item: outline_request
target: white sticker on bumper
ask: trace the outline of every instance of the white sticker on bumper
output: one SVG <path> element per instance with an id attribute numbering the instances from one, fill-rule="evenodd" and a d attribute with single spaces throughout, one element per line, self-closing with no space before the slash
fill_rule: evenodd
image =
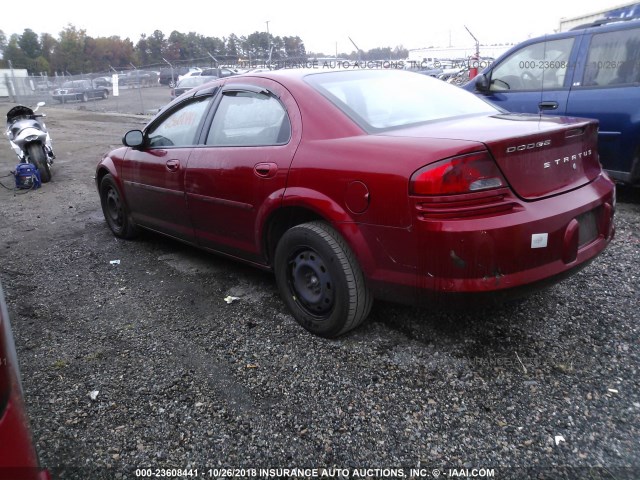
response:
<path id="1" fill-rule="evenodd" d="M 539 234 L 532 234 L 531 243 L 531 248 L 534 249 L 539 248 L 543 248 L 547 247 L 548 241 L 548 234 L 546 233 L 541 233 Z"/>

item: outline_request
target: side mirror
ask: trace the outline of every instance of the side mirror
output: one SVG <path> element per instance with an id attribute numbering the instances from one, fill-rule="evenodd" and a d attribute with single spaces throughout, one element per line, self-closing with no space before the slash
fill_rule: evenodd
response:
<path id="1" fill-rule="evenodd" d="M 478 74 L 475 78 L 475 86 L 476 90 L 482 93 L 489 93 L 490 87 L 490 82 L 486 75 L 484 74 Z"/>
<path id="2" fill-rule="evenodd" d="M 131 130 L 125 134 L 122 140 L 123 145 L 133 148 L 140 148 L 144 143 L 144 136 L 142 130 Z"/>

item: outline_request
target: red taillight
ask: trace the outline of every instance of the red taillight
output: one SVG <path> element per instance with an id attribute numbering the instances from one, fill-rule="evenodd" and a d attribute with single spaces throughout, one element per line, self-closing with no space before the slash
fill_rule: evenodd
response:
<path id="1" fill-rule="evenodd" d="M 502 187 L 506 186 L 506 181 L 497 166 L 488 152 L 484 151 L 450 158 L 425 166 L 415 172 L 410 178 L 410 193 L 417 195 L 436 195 L 466 193 Z"/>

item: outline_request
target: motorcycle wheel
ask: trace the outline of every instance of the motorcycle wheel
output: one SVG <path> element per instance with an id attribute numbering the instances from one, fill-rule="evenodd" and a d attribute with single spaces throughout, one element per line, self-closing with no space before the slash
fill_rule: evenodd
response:
<path id="1" fill-rule="evenodd" d="M 41 144 L 36 143 L 32 143 L 27 146 L 27 152 L 31 162 L 35 165 L 38 170 L 39 171 L 42 183 L 48 183 L 51 179 L 51 171 L 43 148 Z"/>

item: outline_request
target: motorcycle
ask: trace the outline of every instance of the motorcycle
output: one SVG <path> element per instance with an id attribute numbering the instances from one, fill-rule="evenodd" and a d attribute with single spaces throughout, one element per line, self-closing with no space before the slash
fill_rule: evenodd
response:
<path id="1" fill-rule="evenodd" d="M 7 127 L 6 134 L 9 139 L 11 147 L 18 156 L 20 160 L 18 167 L 15 171 L 28 171 L 29 169 L 26 165 L 33 164 L 37 170 L 37 178 L 43 183 L 49 182 L 52 176 L 51 169 L 55 156 L 52 146 L 52 141 L 45 124 L 41 119 L 47 115 L 35 113 L 39 108 L 45 105 L 45 102 L 39 102 L 35 109 L 20 105 L 11 108 L 7 114 Z M 16 173 L 16 183 L 18 187 L 25 188 L 19 184 L 18 176 Z"/>

